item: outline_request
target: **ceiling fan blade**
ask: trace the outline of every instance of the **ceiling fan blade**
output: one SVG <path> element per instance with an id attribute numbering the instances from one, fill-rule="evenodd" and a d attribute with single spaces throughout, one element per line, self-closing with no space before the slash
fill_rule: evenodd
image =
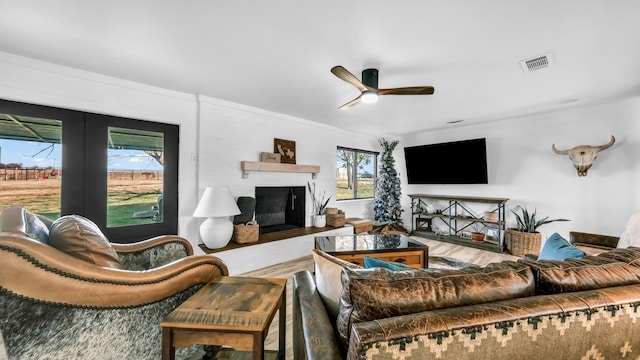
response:
<path id="1" fill-rule="evenodd" d="M 430 86 L 420 86 L 416 87 L 406 87 L 398 88 L 382 89 L 378 89 L 379 95 L 430 95 L 434 93 L 434 87 Z"/>
<path id="2" fill-rule="evenodd" d="M 342 80 L 351 84 L 357 88 L 361 92 L 368 90 L 372 90 L 365 85 L 356 77 L 342 66 L 338 65 L 333 67 L 331 71 L 334 75 Z"/>
<path id="3" fill-rule="evenodd" d="M 344 110 L 356 105 L 361 102 L 361 100 L 362 94 L 360 95 L 354 99 L 346 103 L 337 109 L 341 110 Z"/>

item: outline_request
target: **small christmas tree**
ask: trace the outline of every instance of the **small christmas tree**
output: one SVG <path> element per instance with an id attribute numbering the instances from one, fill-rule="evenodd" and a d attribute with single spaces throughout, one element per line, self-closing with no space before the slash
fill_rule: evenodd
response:
<path id="1" fill-rule="evenodd" d="M 389 141 L 383 138 L 378 141 L 383 149 L 378 177 L 376 181 L 374 205 L 374 217 L 375 221 L 384 225 L 379 231 L 385 233 L 393 232 L 408 233 L 403 225 L 401 204 L 400 200 L 401 196 L 401 182 L 395 167 L 395 160 L 392 153 L 400 141 L 397 140 Z"/>

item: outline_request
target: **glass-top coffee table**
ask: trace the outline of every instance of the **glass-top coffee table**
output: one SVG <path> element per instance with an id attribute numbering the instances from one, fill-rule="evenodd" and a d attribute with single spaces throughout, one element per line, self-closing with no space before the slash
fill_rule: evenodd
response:
<path id="1" fill-rule="evenodd" d="M 354 235 L 348 235 L 315 237 L 315 248 L 339 258 L 359 265 L 364 266 L 364 257 L 367 256 L 390 261 L 402 263 L 415 268 L 427 268 L 428 264 L 428 246 L 422 243 L 405 236 L 398 234 L 358 234 Z"/>

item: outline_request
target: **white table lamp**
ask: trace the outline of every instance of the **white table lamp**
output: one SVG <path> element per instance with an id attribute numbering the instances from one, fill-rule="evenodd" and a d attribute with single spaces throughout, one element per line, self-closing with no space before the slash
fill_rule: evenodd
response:
<path id="1" fill-rule="evenodd" d="M 200 235 L 203 242 L 209 249 L 216 249 L 226 246 L 229 242 L 233 233 L 233 224 L 229 218 L 230 216 L 240 214 L 241 212 L 227 187 L 207 187 L 204 192 L 193 214 L 194 217 L 204 217 L 208 218 L 200 225 Z"/>

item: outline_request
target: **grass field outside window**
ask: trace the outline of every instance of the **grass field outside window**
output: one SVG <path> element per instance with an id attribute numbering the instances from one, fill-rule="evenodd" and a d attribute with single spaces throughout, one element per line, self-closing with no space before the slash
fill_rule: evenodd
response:
<path id="1" fill-rule="evenodd" d="M 378 153 L 369 151 L 337 147 L 336 160 L 337 165 L 336 172 L 336 200 L 364 199 L 373 198 L 374 196 L 377 168 L 377 157 Z"/>

